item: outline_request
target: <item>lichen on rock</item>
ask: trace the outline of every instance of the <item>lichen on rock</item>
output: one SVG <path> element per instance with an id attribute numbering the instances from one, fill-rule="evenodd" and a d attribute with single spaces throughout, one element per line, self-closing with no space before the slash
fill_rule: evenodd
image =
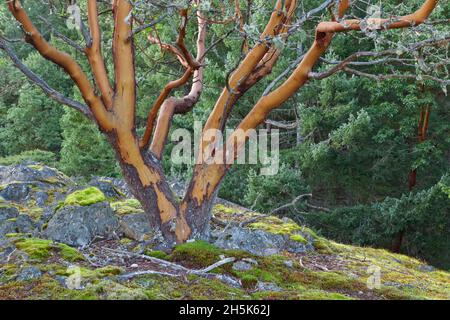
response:
<path id="1" fill-rule="evenodd" d="M 49 221 L 47 227 L 43 233 L 47 238 L 77 247 L 83 247 L 89 244 L 96 239 L 110 239 L 116 235 L 119 227 L 119 221 L 107 202 L 100 202 L 87 206 L 65 206 L 57 211 Z"/>

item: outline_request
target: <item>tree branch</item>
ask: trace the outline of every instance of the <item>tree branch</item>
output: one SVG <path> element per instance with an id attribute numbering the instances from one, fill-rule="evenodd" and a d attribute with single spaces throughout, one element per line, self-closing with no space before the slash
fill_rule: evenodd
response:
<path id="1" fill-rule="evenodd" d="M 401 28 L 405 28 L 421 24 L 425 21 L 437 5 L 438 0 L 426 0 L 422 7 L 415 12 L 409 15 L 399 17 L 396 19 L 387 19 L 371 18 L 364 20 L 352 19 L 339 22 L 333 21 L 320 23 L 317 28 L 317 32 L 330 33 L 343 32 L 351 30 L 361 30 L 363 20 L 370 30 L 381 30 Z"/>
<path id="2" fill-rule="evenodd" d="M 86 102 L 100 127 L 106 130 L 111 130 L 111 116 L 106 110 L 100 98 L 96 96 L 94 90 L 91 85 L 88 78 L 74 59 L 67 54 L 58 50 L 49 44 L 42 36 L 31 21 L 21 5 L 19 0 L 8 1 L 8 8 L 15 18 L 22 26 L 22 27 L 25 32 L 25 37 L 26 41 L 33 45 L 38 52 L 46 59 L 56 64 L 66 71 L 75 83 L 79 89 L 85 102 Z"/>
<path id="3" fill-rule="evenodd" d="M 132 29 L 132 20 L 131 16 L 132 6 L 129 0 L 114 0 L 113 5 L 114 21 L 113 52 L 115 72 L 115 93 L 113 103 L 113 109 L 121 123 L 122 129 L 127 129 L 132 130 L 135 125 L 136 89 L 135 71 L 134 60 L 133 39 L 129 37 Z"/>
<path id="4" fill-rule="evenodd" d="M 226 87 L 224 88 L 211 113 L 204 127 L 204 131 L 211 129 L 220 129 L 223 125 L 231 107 L 237 100 L 235 96 L 239 91 L 239 86 L 244 83 L 249 76 L 255 69 L 270 50 L 270 46 L 267 41 L 278 34 L 284 28 L 283 23 L 293 15 L 296 5 L 296 1 L 286 1 L 285 6 L 286 16 L 283 12 L 283 1 L 278 0 L 270 19 L 260 37 L 260 41 L 249 51 L 239 66 L 230 77 Z M 202 143 L 202 150 L 206 148 L 206 143 Z"/>
<path id="5" fill-rule="evenodd" d="M 0 49 L 4 51 L 9 57 L 15 66 L 17 68 L 34 84 L 41 88 L 50 98 L 60 103 L 68 106 L 78 111 L 91 120 L 95 121 L 92 113 L 87 106 L 83 104 L 69 98 L 65 96 L 61 93 L 49 86 L 47 82 L 40 77 L 27 67 L 17 56 L 11 47 L 7 45 L 4 39 L 0 38 Z"/>
<path id="6" fill-rule="evenodd" d="M 154 124 L 160 109 L 163 104 L 172 91 L 174 89 L 178 88 L 183 85 L 187 83 L 193 72 L 191 68 L 188 68 L 182 77 L 176 80 L 170 82 L 165 86 L 152 107 L 149 113 L 145 132 L 140 142 L 140 147 L 143 149 L 147 149 L 153 132 Z"/>
<path id="7" fill-rule="evenodd" d="M 238 155 L 240 150 L 245 146 L 246 139 L 237 144 L 231 144 L 236 138 L 237 133 L 242 132 L 246 132 L 250 129 L 255 128 L 265 120 L 270 111 L 284 103 L 308 81 L 311 70 L 330 45 L 335 32 L 353 30 L 350 28 L 340 28 L 343 26 L 336 22 L 322 22 L 317 26 L 315 41 L 298 66 L 288 79 L 274 91 L 261 98 L 238 126 L 225 145 L 233 145 L 236 149 L 234 153 L 228 151 L 228 154 Z M 394 23 L 386 25 L 387 29 L 402 27 L 407 27 L 419 24 L 424 21 L 433 10 L 438 1 L 434 0 L 427 0 L 421 8 L 413 14 L 401 18 L 409 23 Z M 343 16 L 344 10 L 340 10 L 339 20 Z M 232 163 L 228 160 L 227 163 Z"/>
<path id="8" fill-rule="evenodd" d="M 343 71 L 347 72 L 347 73 L 363 77 L 369 78 L 376 81 L 381 81 L 389 79 L 406 79 L 417 80 L 419 75 L 402 73 L 400 74 L 378 74 L 380 75 L 371 74 L 357 70 L 347 67 L 343 67 Z M 450 85 L 450 80 L 441 79 L 433 76 L 427 75 L 420 75 L 421 78 L 434 81 L 441 84 L 441 85 L 446 86 Z"/>
<path id="9" fill-rule="evenodd" d="M 369 66 L 379 64 L 381 64 L 392 61 L 397 62 L 401 62 L 405 59 L 390 57 L 386 57 L 384 56 L 392 55 L 399 56 L 396 50 L 391 49 L 379 52 L 363 51 L 354 53 L 341 61 L 334 61 L 330 62 L 322 58 L 320 59 L 330 64 L 335 64 L 335 66 L 325 71 L 319 73 L 309 72 L 309 78 L 311 79 L 320 80 L 330 76 L 344 69 L 348 66 Z M 411 44 L 402 52 L 402 56 L 406 53 L 412 52 L 423 47 L 444 43 L 448 43 L 450 41 L 450 37 L 442 37 L 444 38 L 429 39 Z M 361 57 L 370 57 L 372 58 L 385 57 L 380 59 L 368 61 L 353 61 Z M 437 82 L 444 82 L 446 81 L 428 75 L 424 75 L 430 79 L 437 79 Z"/>
<path id="10" fill-rule="evenodd" d="M 88 20 L 92 41 L 90 47 L 89 45 L 85 48 L 85 52 L 91 67 L 97 86 L 101 93 L 101 97 L 104 104 L 107 109 L 112 109 L 112 102 L 113 90 L 110 84 L 101 50 L 101 33 L 98 18 L 97 0 L 88 0 L 87 7 L 88 5 Z"/>
<path id="11" fill-rule="evenodd" d="M 177 80 L 171 81 L 165 86 L 152 107 L 148 115 L 146 129 L 142 138 L 140 141 L 140 147 L 143 149 L 148 149 L 153 132 L 154 126 L 158 113 L 173 89 L 178 88 L 187 83 L 193 73 L 193 71 L 199 69 L 201 65 L 197 60 L 193 59 L 185 44 L 186 28 L 187 28 L 188 20 L 187 9 L 180 9 L 180 15 L 182 19 L 177 39 L 177 47 L 168 44 L 164 44 L 157 38 L 149 37 L 149 41 L 157 41 L 160 47 L 176 55 L 186 70 L 183 76 Z M 163 111 L 167 114 L 167 109 Z M 170 121 L 173 113 L 171 112 Z M 175 101 L 172 98 L 171 103 Z"/>
<path id="12" fill-rule="evenodd" d="M 179 99 L 173 98 L 166 100 L 161 108 L 150 149 L 158 158 L 161 158 L 164 149 L 171 124 L 173 115 L 176 114 L 184 114 L 190 111 L 198 101 L 203 90 L 203 80 L 205 53 L 206 49 L 205 48 L 207 24 L 202 13 L 198 10 L 197 15 L 198 32 L 197 41 L 197 52 L 196 61 L 201 65 L 198 69 L 194 71 L 193 80 L 190 92 L 185 96 Z M 201 0 L 197 0 L 197 4 L 199 4 Z"/>
<path id="13" fill-rule="evenodd" d="M 297 202 L 305 198 L 310 198 L 314 195 L 310 194 L 304 194 L 299 196 L 298 196 L 295 198 L 289 203 L 282 206 L 271 211 L 271 214 L 276 214 L 282 211 L 296 206 Z"/>

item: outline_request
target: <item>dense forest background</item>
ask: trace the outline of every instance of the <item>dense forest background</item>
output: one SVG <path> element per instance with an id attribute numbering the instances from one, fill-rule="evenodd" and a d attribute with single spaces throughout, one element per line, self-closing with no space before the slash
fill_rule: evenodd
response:
<path id="1" fill-rule="evenodd" d="M 420 77 L 421 66 L 413 62 L 411 68 L 417 72 L 417 79 L 392 78 L 382 81 L 341 73 L 321 81 L 312 81 L 279 109 L 273 111 L 269 119 L 290 125 L 280 131 L 281 152 L 279 173 L 274 176 L 259 176 L 258 165 L 236 165 L 221 186 L 219 197 L 264 212 L 288 216 L 333 239 L 354 244 L 383 247 L 425 259 L 437 266 L 450 269 L 450 107 L 446 86 Z M 57 105 L 13 67 L 7 57 L 0 53 L 0 164 L 6 165 L 27 161 L 38 161 L 56 167 L 69 175 L 83 177 L 100 176 L 121 177 L 113 153 L 96 127 L 74 111 Z M 217 24 L 211 27 L 211 43 L 223 38 L 208 54 L 204 90 L 201 100 L 188 117 L 176 118 L 173 129 L 182 128 L 193 130 L 194 120 L 205 121 L 231 69 L 239 62 L 242 37 L 237 33 L 230 33 L 235 26 Z M 148 109 L 162 88 L 180 68 L 155 45 L 150 45 L 143 34 L 137 38 L 136 47 L 140 53 L 137 60 L 139 101 L 137 126 L 143 130 Z M 249 92 L 234 109 L 228 125 L 232 128 L 260 96 L 265 87 L 283 70 L 289 67 L 298 54 L 311 40 L 313 25 L 306 25 L 305 30 L 294 35 L 271 76 Z M 60 39 L 59 30 L 75 41 L 82 41 L 79 32 L 67 28 L 64 6 L 54 6 L 62 12 L 48 17 L 47 8 L 34 1 L 24 1 L 30 15 L 47 39 L 83 61 L 81 54 Z M 379 50 L 396 44 L 400 50 L 409 36 L 409 30 L 398 30 L 374 39 L 338 35 L 325 59 L 342 59 L 357 50 Z M 41 57 L 29 46 L 17 45 L 16 50 L 27 65 L 65 95 L 77 98 L 79 93 L 66 75 Z M 255 1 L 247 13 L 247 33 L 257 32 L 274 6 L 270 1 Z M 20 36 L 20 30 L 2 3 L 0 7 L 0 31 L 12 39 Z M 176 166 L 166 161 L 165 172 L 175 180 L 185 181 L 192 170 L 187 165 Z M 176 35 L 175 23 L 160 23 L 156 27 L 161 38 L 174 39 Z M 448 19 L 450 15 L 450 4 L 444 0 L 433 14 L 433 20 Z M 425 141 L 420 141 L 418 131 L 420 119 L 425 112 L 430 114 Z M 105 41 L 111 38 L 111 18 L 106 15 L 101 20 Z M 375 66 L 377 74 L 391 73 L 393 68 L 390 63 Z M 278 208 L 307 193 L 312 193 L 312 199 L 298 201 L 282 210 Z M 405 1 L 403 10 L 408 13 L 422 1 Z M 435 31 L 448 35 L 449 28 L 448 23 L 434 26 Z M 111 53 L 106 49 L 104 53 L 108 68 L 112 68 Z M 417 178 L 415 185 L 410 185 L 411 172 L 416 172 Z M 383 1 L 384 6 L 397 5 L 398 1 Z M 305 6 L 311 5 L 319 1 L 303 1 Z M 166 157 L 170 157 L 170 144 L 166 151 Z M 196 37 L 193 29 L 188 37 Z"/>

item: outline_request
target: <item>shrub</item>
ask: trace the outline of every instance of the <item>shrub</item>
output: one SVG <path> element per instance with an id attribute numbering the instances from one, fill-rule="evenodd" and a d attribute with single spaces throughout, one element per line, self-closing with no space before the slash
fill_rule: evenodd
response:
<path id="1" fill-rule="evenodd" d="M 309 189 L 307 185 L 303 180 L 301 171 L 284 164 L 282 164 L 279 169 L 279 173 L 273 176 L 268 176 L 258 175 L 255 171 L 251 170 L 248 177 L 248 188 L 245 197 L 245 201 L 246 205 L 251 206 L 256 210 L 269 211 L 291 202 L 293 199 L 302 194 L 309 193 Z"/>
<path id="2" fill-rule="evenodd" d="M 52 152 L 37 149 L 35 150 L 31 150 L 25 151 L 19 154 L 0 158 L 0 165 L 16 165 L 20 164 L 24 162 L 38 162 L 50 166 L 55 166 L 56 162 L 56 155 Z"/>

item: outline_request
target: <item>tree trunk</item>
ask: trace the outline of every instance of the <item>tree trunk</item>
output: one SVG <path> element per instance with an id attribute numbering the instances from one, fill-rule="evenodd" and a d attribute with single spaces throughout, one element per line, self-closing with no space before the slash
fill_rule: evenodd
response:
<path id="1" fill-rule="evenodd" d="M 150 154 L 145 154 L 138 148 L 137 139 L 134 134 L 130 134 L 133 143 L 122 144 L 120 139 L 121 135 L 114 131 L 111 133 L 107 134 L 108 139 L 116 152 L 116 157 L 120 165 L 123 176 L 133 195 L 141 204 L 149 219 L 150 226 L 155 230 L 159 230 L 166 241 L 171 244 L 177 242 L 177 222 L 179 206 L 173 193 L 164 176 L 162 168 Z"/>
<path id="2" fill-rule="evenodd" d="M 210 231 L 210 223 L 212 207 L 214 203 L 220 183 L 226 172 L 224 165 L 198 165 L 194 171 L 193 177 L 183 200 L 179 201 L 169 185 L 158 160 L 149 152 L 145 153 L 139 147 L 135 133 L 120 133 L 114 131 L 107 134 L 108 140 L 116 152 L 116 157 L 120 165 L 123 176 L 133 195 L 141 204 L 149 219 L 150 226 L 155 230 L 159 231 L 167 244 L 172 245 L 192 239 L 201 239 L 208 240 Z"/>
<path id="3" fill-rule="evenodd" d="M 212 208 L 216 199 L 220 184 L 227 171 L 226 167 L 224 165 L 216 164 L 202 164 L 196 166 L 194 170 L 192 179 L 185 196 L 180 206 L 180 212 L 189 226 L 190 239 L 208 239 L 209 237 Z M 187 238 L 179 240 L 186 241 Z"/>

